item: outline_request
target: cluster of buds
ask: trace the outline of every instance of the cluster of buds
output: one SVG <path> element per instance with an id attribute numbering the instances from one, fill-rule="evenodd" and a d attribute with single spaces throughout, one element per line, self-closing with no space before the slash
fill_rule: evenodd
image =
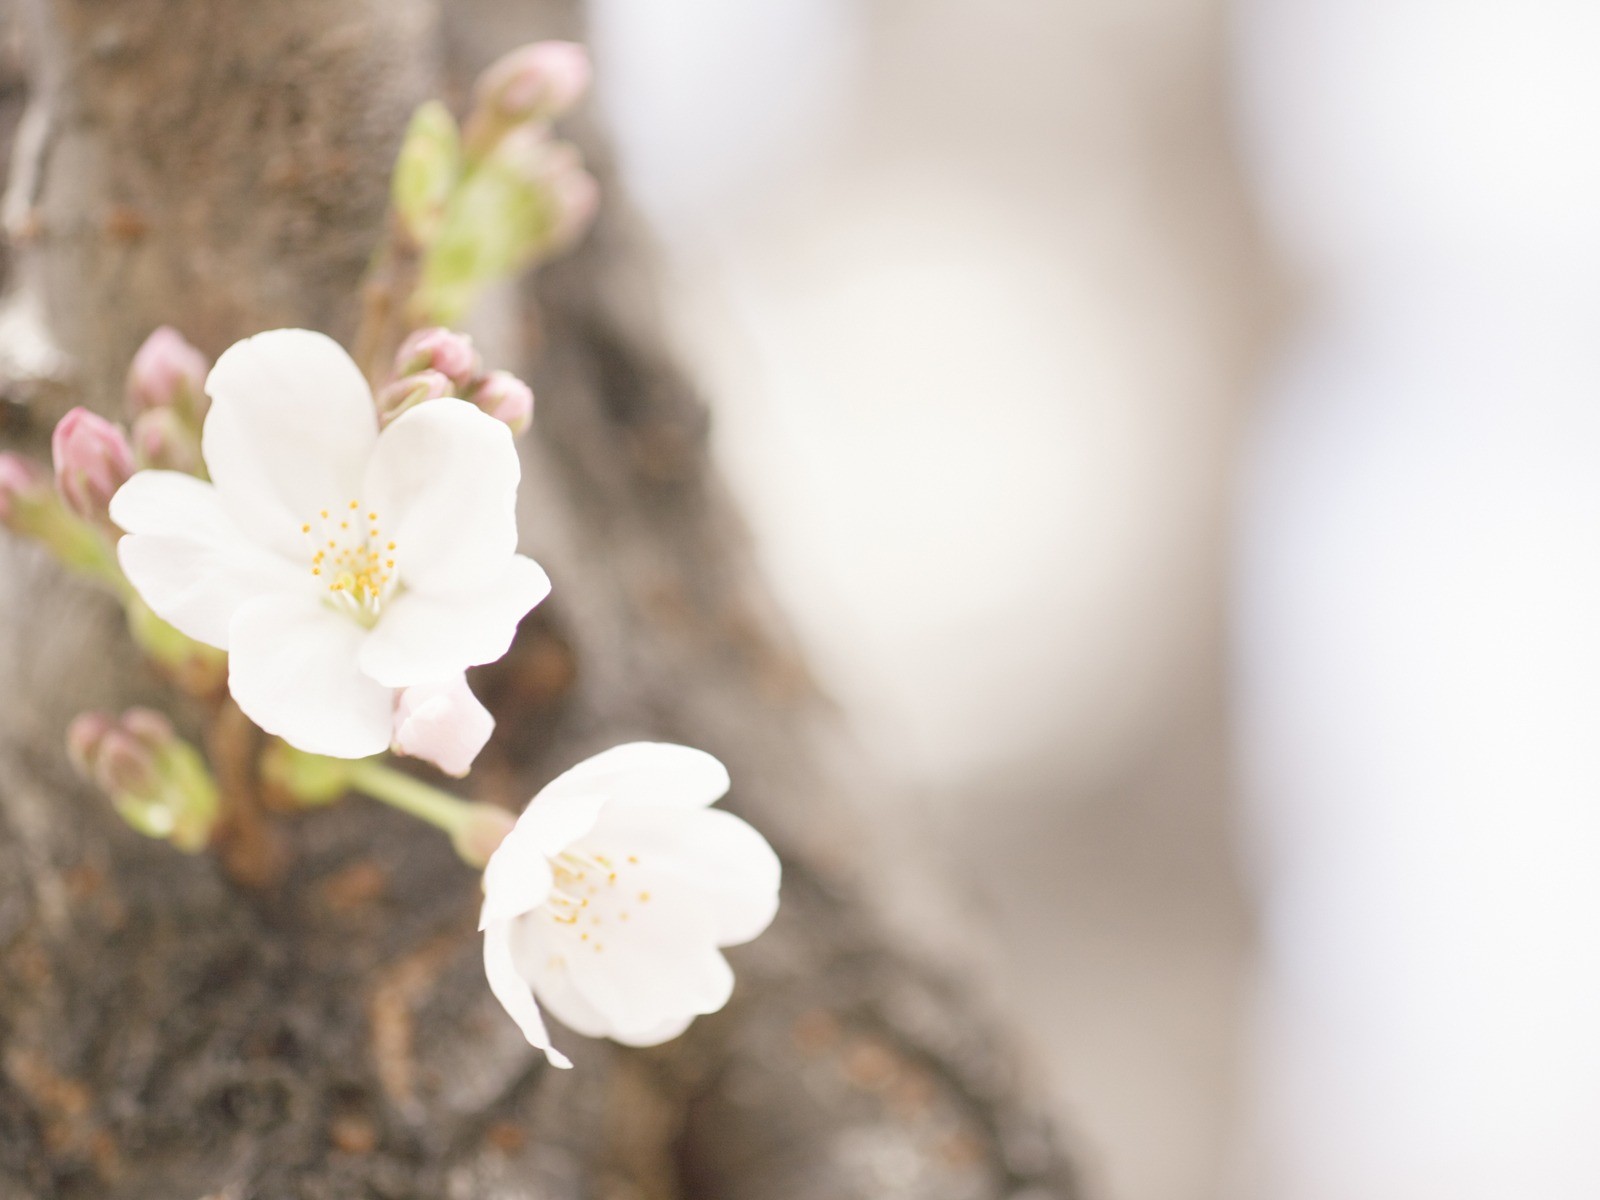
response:
<path id="1" fill-rule="evenodd" d="M 518 436 L 531 426 L 534 402 L 533 393 L 527 384 L 506 370 L 485 371 L 469 336 L 439 326 L 416 330 L 403 341 L 394 359 L 394 379 L 378 391 L 376 399 L 380 422 L 385 425 L 424 401 L 450 396 L 462 398 L 508 426 Z"/>
<path id="2" fill-rule="evenodd" d="M 419 322 L 453 322 L 463 315 L 484 286 L 560 254 L 573 245 L 594 219 L 600 192 L 575 145 L 557 137 L 551 123 L 574 107 L 588 86 L 590 71 L 586 50 L 572 42 L 539 42 L 511 52 L 486 69 L 475 87 L 473 108 L 460 128 L 444 106 L 429 102 L 415 112 L 397 162 L 392 195 L 398 223 L 422 261 L 418 286 L 410 298 L 411 316 Z"/>
<path id="3" fill-rule="evenodd" d="M 83 713 L 72 722 L 67 737 L 69 757 L 81 775 L 106 793 L 116 810 L 131 827 L 146 836 L 162 839 L 187 852 L 198 852 L 209 843 L 219 815 L 218 789 L 198 750 L 177 736 L 167 718 L 152 710 L 134 707 L 117 718 L 101 712 Z"/>

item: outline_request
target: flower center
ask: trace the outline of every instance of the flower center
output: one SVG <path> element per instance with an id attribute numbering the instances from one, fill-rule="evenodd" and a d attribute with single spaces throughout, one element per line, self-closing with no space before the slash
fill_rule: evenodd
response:
<path id="1" fill-rule="evenodd" d="M 302 523 L 301 534 L 307 539 L 311 574 L 325 584 L 328 602 L 368 626 L 375 623 L 384 601 L 395 588 L 395 541 L 384 538 L 377 511 L 367 509 L 358 498 L 337 509 L 322 509 L 315 520 Z"/>
<path id="2" fill-rule="evenodd" d="M 601 854 L 569 849 L 549 860 L 556 881 L 545 904 L 546 912 L 557 925 L 567 927 L 581 946 L 599 953 L 605 949 L 601 937 L 609 922 L 624 924 L 630 920 L 633 908 L 651 903 L 651 893 L 630 883 L 626 876 L 640 863 L 639 855 L 630 854 L 618 860 Z"/>

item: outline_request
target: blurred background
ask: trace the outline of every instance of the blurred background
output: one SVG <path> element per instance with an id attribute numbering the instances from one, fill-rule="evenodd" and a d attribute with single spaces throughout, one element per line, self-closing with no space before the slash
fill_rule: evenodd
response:
<path id="1" fill-rule="evenodd" d="M 719 450 L 775 583 L 826 682 L 892 783 L 875 816 L 924 850 L 992 932 L 993 985 L 1016 1006 L 1096 1194 L 1112 1200 L 1446 1200 L 1593 1197 L 1600 1172 L 1600 470 L 1600 6 L 1584 0 L 686 0 L 597 0 L 594 39 L 600 91 L 633 192 L 660 242 L 673 335 L 716 405 Z"/>

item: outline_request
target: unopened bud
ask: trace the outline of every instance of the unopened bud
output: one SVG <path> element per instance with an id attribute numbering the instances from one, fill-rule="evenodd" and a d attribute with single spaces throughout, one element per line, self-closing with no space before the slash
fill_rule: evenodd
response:
<path id="1" fill-rule="evenodd" d="M 80 714 L 69 725 L 67 736 L 67 746 L 69 759 L 77 772 L 86 780 L 93 780 L 94 765 L 103 739 L 115 726 L 114 720 L 104 712 L 93 711 Z"/>
<path id="2" fill-rule="evenodd" d="M 523 46 L 503 56 L 484 71 L 476 84 L 476 99 L 480 108 L 507 122 L 547 121 L 569 110 L 588 88 L 591 72 L 589 57 L 584 47 L 575 43 L 559 41 L 544 41 Z"/>
<path id="3" fill-rule="evenodd" d="M 494 370 L 484 376 L 465 397 L 469 401 L 481 410 L 506 424 L 514 435 L 522 435 L 531 425 L 535 398 L 528 385 L 511 373 L 503 370 Z"/>
<path id="4" fill-rule="evenodd" d="M 452 842 L 459 856 L 471 866 L 481 869 L 516 824 L 515 815 L 503 809 L 483 803 L 474 803 L 468 806 L 468 810 L 461 823 L 452 834 Z"/>
<path id="5" fill-rule="evenodd" d="M 494 718 L 474 695 L 463 676 L 458 675 L 447 681 L 416 685 L 403 689 L 396 699 L 392 748 L 398 754 L 420 758 L 432 763 L 445 773 L 460 778 L 468 774 L 474 761 L 488 741 L 495 727 Z"/>
<path id="6" fill-rule="evenodd" d="M 121 429 L 89 410 L 79 407 L 68 412 L 57 425 L 52 436 L 52 449 L 57 487 L 68 508 L 76 515 L 116 537 L 117 531 L 107 515 L 111 498 L 134 471 L 132 450 Z"/>
<path id="7" fill-rule="evenodd" d="M 405 338 L 396 354 L 394 371 L 397 376 L 404 376 L 430 369 L 444 375 L 458 387 L 464 387 L 481 372 L 481 361 L 473 346 L 470 336 L 441 327 L 431 327 L 414 331 Z"/>
<path id="8" fill-rule="evenodd" d="M 580 166 L 572 170 L 561 172 L 551 179 L 549 187 L 555 214 L 549 238 L 551 253 L 559 252 L 573 246 L 589 228 L 597 213 L 600 200 L 600 186 L 594 177 Z"/>
<path id="9" fill-rule="evenodd" d="M 380 424 L 386 425 L 410 409 L 429 400 L 455 395 L 455 385 L 450 378 L 437 370 L 425 369 L 395 380 L 380 389 L 375 400 Z"/>
<path id="10" fill-rule="evenodd" d="M 174 408 L 155 408 L 144 411 L 133 421 L 130 438 L 136 461 L 141 468 L 168 470 L 197 475 L 203 470 L 200 440 L 191 424 Z"/>
<path id="11" fill-rule="evenodd" d="M 178 848 L 192 852 L 203 848 L 209 841 L 219 810 L 217 787 L 197 750 L 177 736 L 167 718 L 152 710 L 135 708 L 115 720 L 102 713 L 85 713 L 74 720 L 68 731 L 68 754 L 79 771 L 103 790 L 129 825 L 147 836 L 169 839 Z"/>
<path id="12" fill-rule="evenodd" d="M 11 453 L 0 453 L 0 524 L 15 532 L 34 536 L 41 511 L 55 505 L 57 501 L 49 474 L 32 461 Z"/>
<path id="13" fill-rule="evenodd" d="M 205 357 L 173 328 L 164 325 L 152 332 L 134 355 L 126 380 L 126 394 L 130 414 L 137 415 L 153 409 L 175 408 L 196 428 L 203 419 L 208 402 L 204 392 L 204 383 L 209 366 Z"/>
<path id="14" fill-rule="evenodd" d="M 103 737 L 96 752 L 92 777 L 99 786 L 110 795 L 141 795 L 154 792 L 158 784 L 157 755 L 147 744 L 120 728 L 112 728 Z"/>

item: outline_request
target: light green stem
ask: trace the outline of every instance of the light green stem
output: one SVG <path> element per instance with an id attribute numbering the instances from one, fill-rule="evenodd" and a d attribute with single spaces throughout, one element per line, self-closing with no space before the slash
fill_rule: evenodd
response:
<path id="1" fill-rule="evenodd" d="M 386 765 L 379 759 L 357 761 L 350 765 L 348 779 L 352 788 L 438 827 L 454 837 L 460 833 L 472 807 L 470 803 Z"/>

